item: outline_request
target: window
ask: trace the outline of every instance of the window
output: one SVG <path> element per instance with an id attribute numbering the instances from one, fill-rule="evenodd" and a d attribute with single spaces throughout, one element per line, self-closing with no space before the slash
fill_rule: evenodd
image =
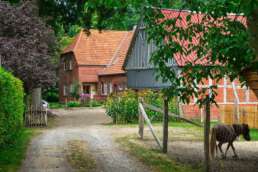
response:
<path id="1" fill-rule="evenodd" d="M 102 90 L 103 88 L 103 90 L 102 94 L 105 95 L 107 95 L 108 90 L 108 86 L 107 83 L 103 83 Z"/>
<path id="2" fill-rule="evenodd" d="M 73 85 L 71 84 L 69 89 L 70 95 L 73 91 Z"/>
<path id="3" fill-rule="evenodd" d="M 72 60 L 69 60 L 69 70 L 72 70 L 73 68 L 73 64 Z"/>
<path id="4" fill-rule="evenodd" d="M 113 86 L 111 82 L 109 82 L 109 94 L 113 92 Z"/>
<path id="5" fill-rule="evenodd" d="M 63 95 L 66 96 L 67 96 L 67 87 L 68 86 L 64 85 L 63 90 Z"/>
<path id="6" fill-rule="evenodd" d="M 83 93 L 86 94 L 90 94 L 90 87 L 91 89 L 90 85 L 83 85 Z"/>
<path id="7" fill-rule="evenodd" d="M 65 60 L 64 63 L 64 71 L 71 70 L 73 69 L 73 64 L 72 60 Z"/>

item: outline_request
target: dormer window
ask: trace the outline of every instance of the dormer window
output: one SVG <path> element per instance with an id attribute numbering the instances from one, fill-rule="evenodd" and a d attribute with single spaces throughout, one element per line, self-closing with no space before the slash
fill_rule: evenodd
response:
<path id="1" fill-rule="evenodd" d="M 73 64 L 72 60 L 65 60 L 64 63 L 64 71 L 72 70 L 73 68 Z"/>

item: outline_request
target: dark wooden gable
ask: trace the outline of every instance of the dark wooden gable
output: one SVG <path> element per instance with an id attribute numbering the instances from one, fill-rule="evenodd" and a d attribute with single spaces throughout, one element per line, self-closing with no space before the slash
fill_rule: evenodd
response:
<path id="1" fill-rule="evenodd" d="M 169 83 L 164 83 L 160 80 L 157 80 L 156 74 L 154 66 L 150 61 L 151 56 L 154 51 L 155 51 L 157 47 L 155 45 L 152 41 L 148 43 L 148 39 L 144 24 L 142 20 L 140 21 L 136 29 L 135 34 L 133 39 L 127 56 L 125 61 L 124 68 L 126 71 L 127 76 L 128 80 L 128 87 L 131 88 L 136 89 L 151 88 L 155 89 L 164 88 L 169 86 Z M 172 57 L 171 59 L 167 65 L 177 68 L 177 65 L 173 59 Z"/>

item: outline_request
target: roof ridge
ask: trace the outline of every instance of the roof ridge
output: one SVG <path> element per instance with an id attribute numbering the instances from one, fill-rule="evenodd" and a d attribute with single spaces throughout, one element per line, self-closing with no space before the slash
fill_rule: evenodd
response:
<path id="1" fill-rule="evenodd" d="M 130 32 L 129 30 L 128 33 L 127 31 L 123 38 L 120 42 L 117 49 L 116 50 L 110 61 L 110 63 L 106 66 L 108 67 L 114 64 L 114 61 L 118 58 L 118 54 L 120 51 L 122 46 L 126 40 L 126 39 L 128 36 Z"/>
<path id="2" fill-rule="evenodd" d="M 79 42 L 80 42 L 83 30 L 81 28 L 80 34 L 79 32 L 79 36 L 76 41 L 75 46 L 74 45 L 73 51 L 75 51 L 77 47 Z"/>

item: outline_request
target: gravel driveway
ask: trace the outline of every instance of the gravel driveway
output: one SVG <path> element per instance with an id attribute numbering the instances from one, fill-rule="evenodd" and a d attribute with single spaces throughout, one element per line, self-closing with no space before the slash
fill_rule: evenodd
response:
<path id="1" fill-rule="evenodd" d="M 89 146 L 90 151 L 96 160 L 96 168 L 92 171 L 103 172 L 146 172 L 150 170 L 133 157 L 122 151 L 114 141 L 110 131 L 102 125 L 110 122 L 112 120 L 104 114 L 104 109 L 98 108 L 94 109 L 85 108 L 66 110 L 62 109 L 53 111 L 57 116 L 55 128 L 44 130 L 42 134 L 33 139 L 28 149 L 26 158 L 23 163 L 20 172 L 71 172 L 76 171 L 69 164 L 65 155 L 66 146 L 68 141 L 76 140 L 85 141 Z"/>

